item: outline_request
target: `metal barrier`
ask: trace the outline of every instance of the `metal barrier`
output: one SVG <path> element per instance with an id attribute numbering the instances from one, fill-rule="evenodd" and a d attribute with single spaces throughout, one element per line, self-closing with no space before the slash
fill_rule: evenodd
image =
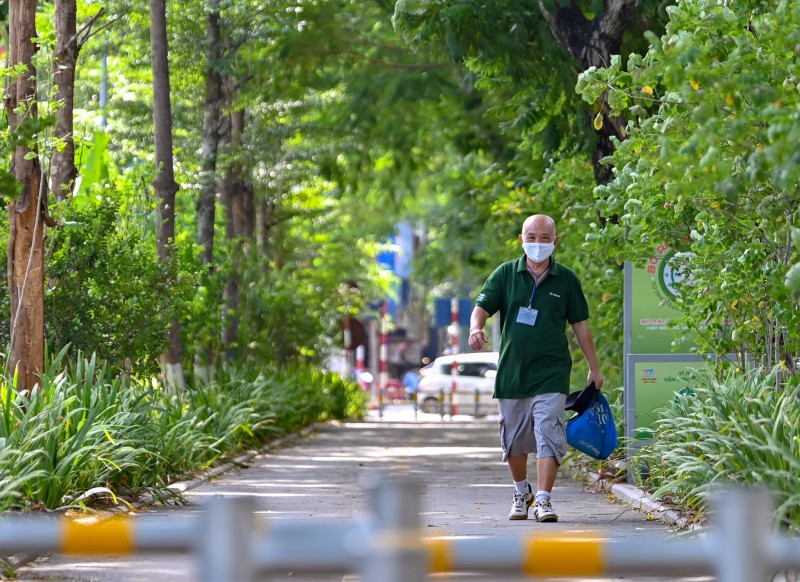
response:
<path id="1" fill-rule="evenodd" d="M 459 409 L 454 405 L 452 392 L 446 393 L 444 388 L 440 388 L 436 394 L 436 409 L 442 421 L 447 415 L 452 420 L 454 414 L 458 414 Z M 473 417 L 478 418 L 486 414 L 482 409 L 482 395 L 479 389 L 475 388 L 473 391 L 473 404 L 470 408 L 465 405 L 461 410 L 466 414 L 471 414 Z M 418 420 L 418 416 L 420 409 L 419 395 L 416 391 L 412 393 L 410 401 L 413 411 L 415 421 Z M 493 403 L 493 397 L 488 394 L 488 399 L 491 409 L 496 409 L 496 404 Z"/>
<path id="2" fill-rule="evenodd" d="M 454 395 L 452 391 L 446 393 L 444 389 L 440 387 L 436 399 L 439 416 L 443 421 L 448 414 L 451 421 L 456 413 L 457 415 L 459 410 L 454 403 Z M 471 410 L 472 415 L 477 419 L 480 415 L 481 395 L 479 389 L 474 389 L 473 406 Z M 414 419 L 418 420 L 419 404 L 419 398 L 416 392 L 412 396 L 411 402 L 413 407 Z"/>
<path id="3" fill-rule="evenodd" d="M 770 521 L 771 507 L 767 495 L 725 491 L 715 497 L 716 526 L 701 538 L 665 541 L 660 539 L 610 540 L 602 537 L 540 534 L 520 536 L 516 541 L 494 538 L 449 539 L 423 538 L 419 526 L 420 484 L 408 481 L 382 480 L 370 488 L 371 518 L 361 522 L 297 524 L 280 520 L 270 521 L 267 527 L 254 517 L 255 501 L 250 498 L 214 498 L 207 504 L 201 526 L 172 519 L 141 516 L 131 519 L 114 518 L 86 526 L 67 520 L 12 516 L 0 520 L 0 556 L 26 551 L 74 554 L 125 554 L 133 552 L 195 552 L 198 556 L 197 579 L 206 582 L 246 582 L 274 572 L 315 573 L 359 573 L 365 582 L 421 582 L 430 572 L 520 573 L 535 577 L 571 577 L 633 575 L 659 575 L 671 577 L 690 575 L 714 575 L 722 582 L 754 582 L 770 580 L 770 573 L 780 569 L 800 569 L 800 539 L 774 535 Z"/>

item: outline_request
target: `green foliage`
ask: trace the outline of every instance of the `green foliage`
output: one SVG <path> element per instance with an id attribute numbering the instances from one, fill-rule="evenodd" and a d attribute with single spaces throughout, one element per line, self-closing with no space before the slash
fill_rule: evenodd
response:
<path id="1" fill-rule="evenodd" d="M 171 395 L 157 379 L 144 376 L 111 376 L 109 365 L 99 365 L 95 357 L 66 362 L 65 350 L 58 354 L 42 377 L 42 386 L 30 396 L 13 390 L 11 379 L 5 376 L 0 384 L 0 508 L 40 503 L 51 509 L 79 502 L 80 494 L 101 485 L 126 498 L 134 498 L 148 489 L 161 499 L 168 495 L 166 485 L 235 452 L 261 444 L 320 420 L 361 416 L 367 397 L 358 385 L 310 367 L 289 369 L 245 367 L 222 372 L 212 384 L 188 388 L 185 393 Z"/>
<path id="2" fill-rule="evenodd" d="M 595 185 L 591 164 L 583 157 L 567 157 L 549 165 L 540 179 L 521 179 L 522 170 L 503 171 L 485 158 L 474 155 L 457 162 L 448 161 L 449 174 L 430 185 L 438 194 L 437 198 L 420 202 L 418 210 L 428 229 L 428 239 L 419 252 L 416 265 L 427 279 L 425 283 L 434 296 L 448 297 L 454 292 L 474 296 L 491 271 L 503 261 L 518 257 L 522 254 L 517 238 L 525 218 L 532 213 L 544 213 L 555 217 L 560 242 L 554 256 L 559 261 L 575 270 L 581 280 L 591 308 L 591 324 L 599 360 L 607 377 L 609 387 L 621 385 L 622 378 L 618 362 L 622 362 L 622 306 L 623 298 L 621 264 L 613 263 L 610 267 L 583 246 L 583 240 L 597 218 L 594 206 L 587 203 L 585 198 Z M 579 352 L 577 344 L 573 343 L 576 383 L 587 373 L 585 362 Z"/>
<path id="3" fill-rule="evenodd" d="M 100 357 L 119 367 L 124 367 L 126 357 L 138 369 L 144 371 L 157 369 L 159 356 L 166 346 L 166 330 L 176 305 L 180 305 L 181 289 L 168 284 L 177 266 L 156 261 L 153 239 L 144 235 L 138 225 L 125 222 L 122 195 L 105 188 L 103 194 L 92 197 L 80 196 L 81 204 L 68 202 L 60 213 L 65 225 L 52 231 L 48 247 L 47 275 L 48 283 L 45 300 L 47 316 L 46 324 L 48 341 L 55 351 L 67 345 L 79 351 L 96 351 Z M 182 284 L 189 285 L 193 274 L 184 272 Z"/>
<path id="4" fill-rule="evenodd" d="M 476 90 L 490 110 L 490 119 L 498 124 L 505 134 L 519 141 L 519 150 L 511 149 L 528 179 L 539 179 L 547 164 L 562 155 L 591 155 L 598 141 L 588 119 L 598 111 L 581 103 L 573 88 L 581 66 L 552 34 L 543 12 L 556 10 L 557 2 L 522 4 L 506 0 L 476 1 L 397 1 L 393 24 L 415 46 L 435 46 L 468 71 L 464 83 L 468 90 Z M 629 9 L 628 22 L 622 41 L 623 51 L 645 49 L 643 30 L 660 30 L 663 17 L 659 8 L 665 3 L 660 0 L 639 2 Z M 573 2 L 578 14 L 563 14 L 565 20 L 572 19 L 576 30 L 602 13 L 606 3 L 601 1 Z"/>
<path id="5" fill-rule="evenodd" d="M 78 364 L 74 372 L 74 384 L 68 384 L 65 375 L 59 374 L 45 378 L 42 387 L 29 397 L 13 392 L 3 401 L 3 415 L 2 437 L 22 454 L 31 457 L 28 461 L 37 474 L 25 475 L 20 487 L 21 497 L 53 509 L 68 501 L 68 496 L 106 483 L 114 472 L 123 472 L 139 464 L 144 451 L 124 437 L 127 416 L 121 408 L 123 390 L 119 383 L 107 385 L 108 368 L 100 369 L 95 377 L 95 359 Z M 7 383 L 3 390 L 12 390 Z M 59 365 L 60 355 L 56 359 L 55 365 Z"/>
<path id="6" fill-rule="evenodd" d="M 355 227 L 347 222 L 356 219 L 348 215 L 336 202 L 326 199 L 327 191 L 318 185 L 309 184 L 304 188 L 299 187 L 278 213 L 287 213 L 287 218 L 276 230 L 271 263 L 264 269 L 265 257 L 254 255 L 252 247 L 245 256 L 238 257 L 224 246 L 220 256 L 230 257 L 219 265 L 217 284 L 224 284 L 226 277 L 234 273 L 249 285 L 240 285 L 239 313 L 240 321 L 238 346 L 231 346 L 240 358 L 283 365 L 288 362 L 321 363 L 341 334 L 341 323 L 344 315 L 357 315 L 369 299 L 382 294 L 380 268 L 374 261 L 374 248 L 365 241 L 352 242 L 347 231 Z M 359 287 L 355 293 L 346 292 L 345 281 L 355 282 Z M 196 303 L 193 317 L 201 318 L 206 308 Z"/>
<path id="7" fill-rule="evenodd" d="M 790 268 L 786 275 L 785 282 L 792 296 L 795 301 L 800 301 L 800 263 L 797 263 Z M 792 235 L 793 243 L 796 245 L 800 244 L 800 229 L 796 228 L 792 228 Z"/>
<path id="8" fill-rule="evenodd" d="M 22 501 L 22 490 L 29 481 L 45 477 L 47 473 L 35 468 L 39 451 L 28 451 L 24 453 L 8 446 L 5 438 L 0 438 L 0 511 L 5 511 Z M 12 469 L 15 465 L 19 468 Z"/>
<path id="9" fill-rule="evenodd" d="M 218 165 L 219 177 L 237 165 L 253 183 L 257 205 L 275 208 L 261 234 L 269 251 L 259 255 L 251 241 L 221 242 L 225 222 L 218 211 L 215 267 L 201 270 L 197 259 L 194 209 L 198 192 L 205 61 L 205 2 L 191 1 L 170 8 L 169 23 L 176 178 L 182 186 L 176 201 L 176 244 L 173 263 L 166 265 L 153 261 L 154 203 L 149 187 L 152 180 L 152 107 L 148 12 L 145 4 L 113 0 L 104 4 L 110 26 L 83 47 L 76 79 L 75 139 L 80 176 L 70 202 L 50 209 L 52 217 L 66 225 L 48 231 L 46 318 L 48 344 L 54 351 L 68 344 L 87 353 L 93 351 L 116 367 L 124 367 L 126 357 L 137 371 L 154 371 L 165 345 L 164 331 L 175 313 L 180 313 L 187 363 L 198 345 L 212 345 L 215 358 L 221 353 L 222 294 L 229 277 L 237 276 L 242 296 L 239 341 L 227 352 L 271 362 L 320 362 L 340 335 L 341 318 L 383 294 L 389 286 L 372 260 L 379 240 L 392 231 L 402 198 L 415 190 L 418 172 L 426 173 L 429 153 L 440 149 L 447 136 L 427 132 L 431 120 L 442 114 L 444 128 L 458 115 L 461 92 L 448 63 L 430 62 L 430 55 L 398 46 L 396 34 L 387 25 L 387 5 L 375 4 L 323 2 L 296 10 L 293 4 L 240 1 L 220 4 L 225 51 L 223 61 L 214 64 L 237 89 L 225 108 L 242 107 L 248 113 L 241 151 L 223 145 Z M 52 8 L 39 13 L 42 42 L 40 73 L 43 88 L 48 88 L 53 43 Z M 107 61 L 111 100 L 102 113 L 98 101 L 102 56 Z M 362 296 L 345 304 L 339 286 L 346 280 L 358 281 Z M 43 152 L 60 145 L 45 143 L 43 128 L 25 127 L 24 139 L 38 138 Z M 79 2 L 79 20 L 86 21 L 96 10 L 96 5 Z M 0 321 L 8 321 L 8 303 L 0 303 Z M 49 103 L 40 110 L 58 114 L 57 104 Z M 97 131 L 101 113 L 108 124 L 103 133 Z M 456 105 L 438 102 L 445 92 Z M 8 325 L 0 325 L 0 339 L 7 336 Z M 8 148 L 21 137 L 7 135 Z M 249 249 L 239 266 L 241 245 Z"/>
<path id="10" fill-rule="evenodd" d="M 435 46 L 467 70 L 462 84 L 480 106 L 484 131 L 439 167 L 425 181 L 436 196 L 422 203 L 431 232 L 419 264 L 437 290 L 449 293 L 454 279 L 472 295 L 496 265 L 521 253 L 515 240 L 525 216 L 544 212 L 556 218 L 561 242 L 556 258 L 577 270 L 592 308 L 592 324 L 600 359 L 611 385 L 622 383 L 618 364 L 621 360 L 622 328 L 621 320 L 622 294 L 621 260 L 580 247 L 600 215 L 591 194 L 595 184 L 591 159 L 596 146 L 596 133 L 589 122 L 599 109 L 595 104 L 583 104 L 574 89 L 579 65 L 553 37 L 541 11 L 555 3 L 522 5 L 499 0 L 490 2 L 397 2 L 393 22 L 414 46 Z M 633 16 L 623 44 L 627 49 L 642 48 L 641 28 L 660 29 L 657 2 L 641 2 Z M 603 2 L 578 2 L 585 17 L 592 20 L 601 10 Z M 581 363 L 575 374 L 585 373 Z"/>
<path id="11" fill-rule="evenodd" d="M 800 403 L 795 389 L 775 390 L 776 378 L 759 371 L 749 374 L 732 371 L 720 381 L 711 375 L 697 374 L 690 392 L 678 394 L 660 412 L 652 442 L 637 453 L 632 462 L 642 464 L 650 472 L 644 484 L 655 490 L 655 496 L 666 496 L 701 514 L 707 512 L 709 496 L 717 486 L 735 484 L 743 486 L 764 488 L 776 495 L 777 505 L 776 518 L 778 523 L 800 530 L 800 495 L 795 482 L 800 468 L 800 444 L 796 428 L 800 419 Z"/>
<path id="12" fill-rule="evenodd" d="M 78 148 L 76 155 L 76 163 L 80 164 L 79 173 L 80 178 L 75 185 L 73 196 L 75 203 L 80 204 L 87 198 L 91 196 L 93 186 L 106 184 L 111 176 L 110 170 L 115 167 L 108 150 L 109 144 L 109 135 L 103 132 L 95 132 L 92 141 L 82 144 L 80 140 L 76 140 Z"/>
<path id="13" fill-rule="evenodd" d="M 663 241 L 683 252 L 676 261 L 693 280 L 682 308 L 685 315 L 676 325 L 686 325 L 699 333 L 698 351 L 712 353 L 747 352 L 769 367 L 781 362 L 790 369 L 800 344 L 788 331 L 798 327 L 800 314 L 783 283 L 792 257 L 789 227 L 797 222 L 798 160 L 798 60 L 800 7 L 793 3 L 780 2 L 773 10 L 758 2 L 741 2 L 732 7 L 711 2 L 681 2 L 667 10 L 671 16 L 665 33 L 643 57 L 633 53 L 625 64 L 617 57 L 608 69 L 585 71 L 577 88 L 590 103 L 606 94 L 613 109 L 628 116 L 628 136 L 609 161 L 614 167 L 615 181 L 596 190 L 598 212 L 618 219 L 598 225 L 586 244 L 597 256 L 617 261 L 644 259 Z"/>
<path id="14" fill-rule="evenodd" d="M 200 180 L 207 1 L 188 0 L 170 5 L 169 30 L 176 178 L 182 186 L 176 201 L 176 242 L 171 263 L 155 262 L 149 16 L 145 2 L 104 1 L 112 25 L 85 45 L 77 73 L 75 132 L 81 178 L 77 196 L 50 213 L 65 226 L 48 231 L 46 317 L 48 345 L 98 353 L 116 372 L 127 357 L 138 374 L 155 371 L 172 314 L 180 314 L 187 363 L 198 345 L 224 350 L 236 366 L 210 383 L 173 396 L 146 375 L 123 379 L 89 361 L 47 371 L 41 391 L 29 398 L 4 387 L 0 447 L 0 508 L 36 499 L 55 507 L 98 483 L 124 493 L 162 484 L 228 454 L 320 418 L 358 414 L 364 401 L 359 388 L 305 366 L 320 363 L 340 335 L 341 317 L 356 314 L 389 290 L 390 282 L 372 258 L 399 218 L 426 226 L 415 270 L 431 297 L 474 293 L 494 266 L 521 253 L 515 239 L 524 217 L 537 211 L 555 217 L 561 242 L 555 257 L 578 272 L 590 302 L 598 355 L 611 388 L 621 384 L 622 262 L 643 260 L 664 241 L 681 251 L 676 260 L 693 281 L 681 322 L 699 333 L 699 352 L 745 352 L 782 374 L 796 363 L 800 272 L 796 248 L 798 174 L 800 6 L 792 2 L 740 2 L 643 0 L 638 2 L 619 57 L 578 77 L 578 65 L 552 36 L 541 12 L 557 2 L 523 4 L 501 0 L 403 0 L 393 3 L 352 0 L 303 3 L 240 0 L 220 2 L 224 57 L 211 65 L 226 77 L 226 116 L 233 107 L 247 112 L 241 147 L 222 144 L 217 177 L 235 168 L 251 182 L 261 222 L 257 237 L 225 242 L 216 234 L 214 264 L 201 268 L 197 255 L 194 211 Z M 796 414 L 774 392 L 757 396 L 758 378 L 722 386 L 706 381 L 709 406 L 698 412 L 693 401 L 675 405 L 653 457 L 675 452 L 651 484 L 674 489 L 689 504 L 700 503 L 708 453 L 678 445 L 681 415 L 697 414 L 711 446 L 738 448 L 721 418 Z M 622 124 L 626 140 L 615 146 L 612 183 L 595 189 L 591 159 L 597 143 L 591 121 Z M 47 137 L 59 104 L 41 101 L 40 116 L 27 119 L 15 133 L 0 130 L 0 152 L 37 143 L 46 163 Z M 239 281 L 239 336 L 235 345 L 221 346 L 223 290 L 231 277 Z M 782 433 L 772 441 L 737 461 L 757 463 L 756 452 L 769 460 L 762 473 L 783 487 L 785 447 Z M 40 12 L 39 94 L 48 94 L 53 39 L 50 7 Z M 107 57 L 111 85 L 107 133 L 97 133 L 101 57 Z M 20 190 L 7 165 L 0 168 L 1 209 Z M 5 278 L 0 283 L 0 346 L 8 343 L 8 295 Z M 723 409 L 713 391 L 746 393 L 741 409 Z M 736 439 L 759 441 L 765 424 L 739 422 Z M 588 21 L 605 9 L 601 0 L 575 2 Z M 81 22 L 96 11 L 97 3 L 78 3 Z M 3 212 L 0 247 L 6 251 L 7 217 Z M 343 292 L 344 281 L 356 281 L 359 293 Z M 228 218 L 218 214 L 218 234 Z"/>
<path id="15" fill-rule="evenodd" d="M 435 62 L 426 51 L 403 48 L 388 23 L 388 8 L 384 3 L 324 2 L 309 4 L 261 3 L 244 0 L 219 4 L 225 56 L 211 65 L 228 78 L 226 91 L 236 87 L 223 111 L 239 106 L 247 113 L 241 150 L 223 143 L 217 166 L 218 178 L 235 167 L 253 184 L 256 206 L 267 209 L 267 221 L 258 235 L 264 240 L 256 252 L 253 240 L 222 241 L 225 220 L 218 208 L 214 266 L 197 277 L 192 272 L 193 248 L 180 244 L 180 278 L 195 284 L 194 293 L 179 307 L 188 363 L 198 346 L 212 346 L 213 358 L 221 357 L 222 295 L 229 277 L 236 276 L 240 289 L 239 340 L 225 355 L 281 363 L 289 361 L 320 362 L 340 334 L 341 317 L 383 294 L 387 286 L 372 259 L 379 240 L 392 232 L 404 198 L 416 192 L 419 175 L 428 174 L 427 160 L 449 140 L 438 132 L 461 119 L 463 94 L 452 74 L 451 62 Z M 141 198 L 135 194 L 147 188 L 153 171 L 149 163 L 152 135 L 148 17 L 145 5 L 115 0 L 105 5 L 109 14 L 125 15 L 104 37 L 85 46 L 77 83 L 78 129 L 88 142 L 89 129 L 96 121 L 100 55 L 107 55 L 111 92 L 107 112 L 110 153 L 123 172 L 133 171 L 139 182 L 127 179 L 122 200 Z M 195 204 L 199 193 L 202 109 L 204 95 L 206 2 L 188 1 L 170 8 L 169 25 L 176 178 L 181 185 L 176 202 L 178 236 L 182 243 L 195 238 Z M 363 293 L 357 301 L 346 306 L 338 287 L 347 280 L 357 281 Z M 471 132 L 475 113 L 463 117 Z"/>

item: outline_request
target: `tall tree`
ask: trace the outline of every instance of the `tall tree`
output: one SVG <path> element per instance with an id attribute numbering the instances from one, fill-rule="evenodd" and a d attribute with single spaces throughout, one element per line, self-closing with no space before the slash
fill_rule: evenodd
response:
<path id="1" fill-rule="evenodd" d="M 22 140 L 14 150 L 12 160 L 13 173 L 20 185 L 18 192 L 6 194 L 11 200 L 9 204 L 8 281 L 11 312 L 11 343 L 8 363 L 10 371 L 18 374 L 17 386 L 18 390 L 32 390 L 37 382 L 36 374 L 44 369 L 44 237 L 46 204 L 46 190 L 42 178 L 36 142 Z M 10 68 L 19 70 L 8 88 L 6 99 L 6 112 L 10 129 L 20 136 L 32 136 L 36 134 L 37 114 L 36 91 L 36 71 L 32 60 L 38 48 L 33 41 L 36 37 L 36 0 L 12 0 L 10 4 Z"/>
<path id="2" fill-rule="evenodd" d="M 582 8 L 575 0 L 568 2 L 552 2 L 548 8 L 545 2 L 539 2 L 540 10 L 555 39 L 584 69 L 607 66 L 611 61 L 611 57 L 620 53 L 624 36 L 637 9 L 637 0 L 606 0 L 604 9 L 590 18 L 584 15 Z M 614 152 L 614 139 L 625 139 L 624 122 L 620 117 L 611 115 L 606 99 L 599 101 L 601 109 L 594 117 L 593 125 L 597 138 L 597 146 L 592 153 L 592 158 L 596 184 L 607 184 L 612 178 L 612 172 L 610 167 L 600 161 Z M 594 115 L 590 110 L 586 115 Z"/>
<path id="3" fill-rule="evenodd" d="M 60 105 L 53 137 L 61 143 L 60 147 L 54 149 L 51 156 L 50 169 L 51 190 L 58 200 L 64 200 L 70 192 L 78 173 L 75 163 L 75 148 L 73 134 L 75 79 L 77 61 L 81 49 L 92 33 L 92 26 L 105 11 L 101 8 L 78 32 L 77 25 L 77 0 L 55 0 L 55 24 L 56 42 L 51 71 L 56 88 L 55 99 Z"/>
<path id="4" fill-rule="evenodd" d="M 612 157 L 615 179 L 604 188 L 600 208 L 607 215 L 620 215 L 620 223 L 596 228 L 586 245 L 594 257 L 618 262 L 647 257 L 663 242 L 680 251 L 669 262 L 684 284 L 677 304 L 684 315 L 670 324 L 679 339 L 687 328 L 695 332 L 693 343 L 699 353 L 740 354 L 743 369 L 750 366 L 744 356 L 775 372 L 776 385 L 798 372 L 800 312 L 782 284 L 794 256 L 792 227 L 800 220 L 800 158 L 798 149 L 800 98 L 794 84 L 786 81 L 800 76 L 800 3 L 766 5 L 754 0 L 708 6 L 681 0 L 672 8 L 664 36 L 654 40 L 646 54 L 613 59 L 608 66 L 583 73 L 578 88 L 591 104 L 611 89 L 609 105 L 630 118 L 629 135 Z M 622 283 L 609 280 L 605 288 Z"/>
<path id="5" fill-rule="evenodd" d="M 206 42 L 205 93 L 201 145 L 200 192 L 196 205 L 198 243 L 201 247 L 201 257 L 203 262 L 209 269 L 207 276 L 213 275 L 216 202 L 218 186 L 217 166 L 222 122 L 222 109 L 224 97 L 223 78 L 219 70 L 224 52 L 220 19 L 219 0 L 208 0 L 206 20 Z M 195 351 L 195 374 L 209 380 L 214 363 L 214 353 L 210 341 L 201 339 Z"/>
<path id="6" fill-rule="evenodd" d="M 482 93 L 498 100 L 498 111 L 510 121 L 507 126 L 523 136 L 526 150 L 533 150 L 534 156 L 548 163 L 542 163 L 524 154 L 521 166 L 533 167 L 533 179 L 538 179 L 551 159 L 561 154 L 571 155 L 579 151 L 591 154 L 596 184 L 606 184 L 611 178 L 611 171 L 600 161 L 614 152 L 614 138 L 624 139 L 624 119 L 611 115 L 605 99 L 589 107 L 577 100 L 574 88 L 579 74 L 588 68 L 609 65 L 611 55 L 646 46 L 641 32 L 648 28 L 661 29 L 660 2 L 627 0 L 545 0 L 522 4 L 508 0 L 490 0 L 486 2 L 460 2 L 449 0 L 439 3 L 427 3 L 421 11 L 404 0 L 396 2 L 394 21 L 400 28 L 419 33 L 413 38 L 433 40 L 475 75 Z M 509 79 L 515 89 L 508 91 Z"/>
<path id="7" fill-rule="evenodd" d="M 227 359 L 231 360 L 235 356 L 239 334 L 239 303 L 241 268 L 244 263 L 242 257 L 252 240 L 255 229 L 254 191 L 251 182 L 245 178 L 242 149 L 245 118 L 244 109 L 236 109 L 230 113 L 230 140 L 231 158 L 223 190 L 223 202 L 227 211 L 226 238 L 233 247 L 233 264 L 223 294 L 224 311 L 222 337 L 223 347 Z"/>
<path id="8" fill-rule="evenodd" d="M 56 99 L 61 105 L 58 114 L 54 137 L 61 142 L 61 147 L 53 149 L 50 166 L 51 190 L 58 200 L 65 199 L 78 173 L 75 164 L 75 149 L 73 135 L 73 116 L 75 69 L 80 48 L 77 37 L 77 0 L 60 0 L 55 3 L 55 16 L 56 46 L 51 70 L 55 87 Z"/>
<path id="9" fill-rule="evenodd" d="M 203 262 L 209 265 L 213 262 L 214 252 L 214 234 L 217 179 L 216 172 L 223 99 L 223 78 L 219 71 L 224 51 L 220 22 L 219 0 L 209 0 L 206 21 L 206 44 L 205 99 L 204 103 L 201 154 L 201 190 L 197 205 L 198 242 L 202 248 Z"/>
<path id="10" fill-rule="evenodd" d="M 175 240 L 175 197 L 179 188 L 174 177 L 172 128 L 166 11 L 166 0 L 150 0 L 152 68 L 153 74 L 153 108 L 156 173 L 153 184 L 157 200 L 156 222 L 157 234 L 157 253 L 159 260 L 166 262 L 170 261 L 171 250 Z M 182 389 L 184 384 L 183 376 L 180 322 L 176 313 L 169 329 L 169 349 L 162 357 L 168 383 Z"/>

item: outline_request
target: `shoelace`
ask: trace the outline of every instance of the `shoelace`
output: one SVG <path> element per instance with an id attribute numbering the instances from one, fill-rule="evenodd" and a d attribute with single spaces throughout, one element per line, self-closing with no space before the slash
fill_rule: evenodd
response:
<path id="1" fill-rule="evenodd" d="M 515 493 L 514 496 L 513 501 L 514 505 L 518 505 L 521 506 L 526 504 L 525 495 L 524 493 L 520 494 Z"/>

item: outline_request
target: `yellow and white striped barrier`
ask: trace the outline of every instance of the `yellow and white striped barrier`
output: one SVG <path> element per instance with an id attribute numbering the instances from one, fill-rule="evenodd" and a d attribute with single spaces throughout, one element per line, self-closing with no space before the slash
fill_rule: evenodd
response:
<path id="1" fill-rule="evenodd" d="M 419 526 L 419 485 L 413 482 L 384 480 L 370 491 L 373 519 L 343 523 L 298 524 L 284 521 L 257 523 L 254 516 L 255 502 L 249 498 L 214 498 L 206 507 L 201 523 L 143 516 L 88 523 L 32 517 L 7 517 L 0 520 L 0 556 L 26 552 L 77 554 L 125 554 L 145 552 L 194 552 L 198 557 L 198 580 L 244 582 L 272 572 L 359 573 L 366 582 L 420 582 L 430 573 L 467 572 L 522 574 L 535 578 L 577 578 L 626 575 L 695 576 L 713 575 L 722 582 L 756 582 L 770 580 L 770 571 L 800 569 L 800 539 L 773 535 L 765 497 L 741 492 L 719 494 L 717 505 L 718 526 L 700 538 L 666 541 L 659 539 L 610 539 L 591 535 L 541 534 L 515 537 L 423 538 Z"/>
<path id="2" fill-rule="evenodd" d="M 9 555 L 21 552 L 51 552 L 77 555 L 122 554 L 157 551 L 185 551 L 194 548 L 196 534 L 187 526 L 170 523 L 163 519 L 115 517 L 106 520 L 85 522 L 78 520 L 30 517 L 0 517 L 0 555 Z"/>

